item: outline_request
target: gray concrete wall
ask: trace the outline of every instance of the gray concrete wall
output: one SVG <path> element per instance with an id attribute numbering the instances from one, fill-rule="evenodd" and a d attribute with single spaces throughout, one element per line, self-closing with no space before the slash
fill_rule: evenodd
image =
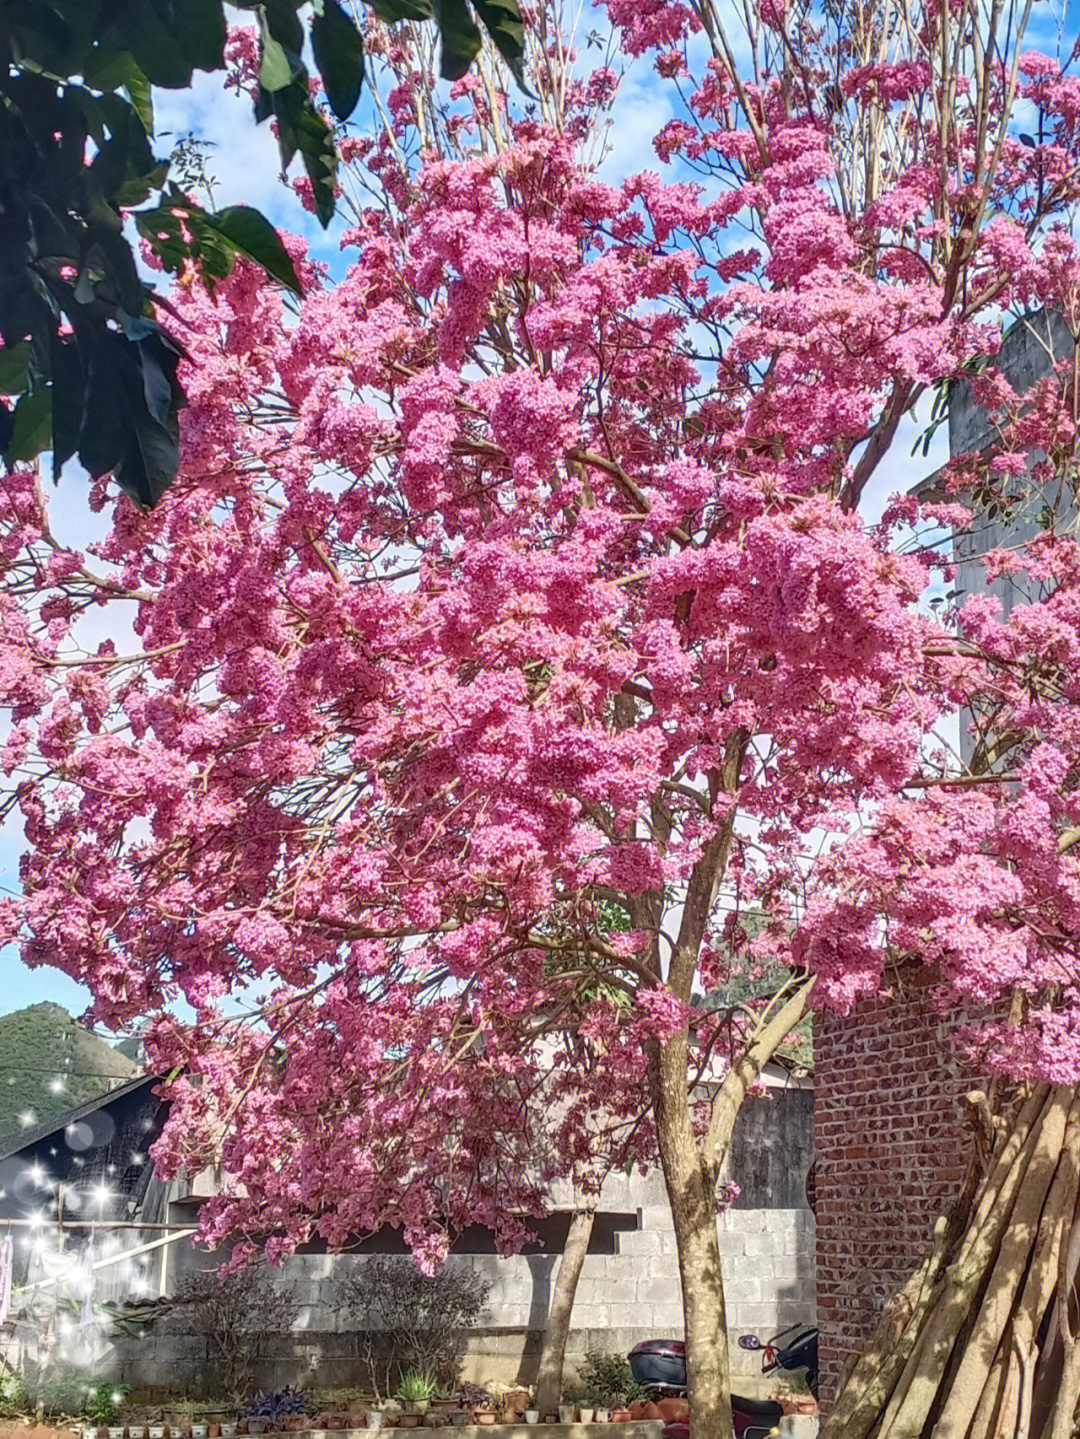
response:
<path id="1" fill-rule="evenodd" d="M 764 1337 L 789 1324 L 815 1320 L 814 1220 L 805 1201 L 805 1177 L 812 1158 L 812 1092 L 791 1088 L 772 1099 L 751 1099 L 742 1117 L 726 1174 L 743 1187 L 738 1200 L 719 1219 L 719 1234 L 732 1336 L 750 1330 Z M 588 1255 L 576 1297 L 569 1353 L 571 1366 L 591 1352 L 626 1352 L 642 1338 L 681 1335 L 682 1321 L 674 1236 L 661 1176 L 611 1177 L 601 1195 L 600 1211 L 634 1218 L 636 1225 L 607 1235 L 612 1252 Z M 295 1287 L 301 1304 L 292 1333 L 272 1341 L 255 1380 L 262 1387 L 294 1383 L 320 1387 L 348 1387 L 359 1382 L 360 1366 L 350 1322 L 340 1300 L 341 1280 L 348 1271 L 369 1261 L 364 1255 L 293 1255 L 278 1273 L 278 1281 Z M 448 1263 L 478 1271 L 491 1285 L 486 1312 L 466 1344 L 462 1373 L 471 1381 L 529 1382 L 534 1376 L 558 1253 L 542 1253 L 503 1257 L 490 1254 L 455 1254 Z M 139 1341 L 121 1341 L 111 1361 L 115 1376 L 139 1390 L 196 1397 L 214 1392 L 214 1367 L 201 1337 L 180 1333 L 160 1321 Z M 209 1267 L 208 1255 L 178 1245 L 170 1265 L 170 1288 L 186 1270 Z M 760 1358 L 733 1345 L 731 1354 L 744 1390 L 752 1390 L 760 1372 Z M 552 1204 L 569 1206 L 573 1196 L 555 1190 Z"/>

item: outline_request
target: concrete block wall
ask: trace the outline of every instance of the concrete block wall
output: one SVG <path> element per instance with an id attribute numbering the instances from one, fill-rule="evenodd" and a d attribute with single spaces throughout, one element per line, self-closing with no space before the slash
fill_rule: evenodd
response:
<path id="1" fill-rule="evenodd" d="M 743 1189 L 736 1203 L 719 1217 L 719 1235 L 731 1335 L 752 1331 L 766 1338 L 785 1325 L 815 1321 L 815 1224 L 805 1199 L 805 1176 L 812 1160 L 812 1093 L 791 1088 L 770 1099 L 750 1100 L 741 1118 L 726 1179 L 737 1180 Z M 662 1179 L 658 1173 L 610 1176 L 600 1197 L 599 1211 L 619 1220 L 607 1229 L 606 1251 L 587 1255 L 576 1297 L 568 1353 L 571 1370 L 591 1352 L 626 1353 L 644 1338 L 682 1335 L 682 1314 L 674 1235 Z M 359 1383 L 361 1370 L 350 1316 L 342 1304 L 341 1283 L 350 1270 L 369 1262 L 366 1254 L 298 1254 L 285 1262 L 275 1281 L 292 1287 L 300 1305 L 292 1333 L 270 1341 L 254 1382 L 262 1388 L 294 1383 L 321 1388 L 349 1387 Z M 448 1264 L 478 1272 L 490 1285 L 486 1310 L 464 1345 L 463 1376 L 473 1381 L 531 1382 L 535 1374 L 559 1253 L 547 1251 L 504 1257 L 491 1253 L 454 1253 Z M 114 1375 L 137 1389 L 202 1397 L 213 1393 L 215 1365 L 203 1339 L 174 1332 L 160 1321 L 139 1341 L 121 1341 L 113 1358 Z M 208 1256 L 183 1244 L 170 1252 L 169 1287 L 186 1272 L 215 1267 L 225 1255 Z M 752 1391 L 760 1377 L 760 1358 L 732 1343 L 732 1360 L 744 1391 Z M 567 1186 L 555 1185 L 551 1195 L 552 1209 L 571 1209 L 575 1198 Z"/>
<path id="2" fill-rule="evenodd" d="M 568 1357 L 572 1370 L 591 1352 L 628 1352 L 639 1340 L 660 1336 L 682 1336 L 682 1317 L 674 1237 L 662 1192 L 650 1191 L 637 1211 L 639 1228 L 616 1234 L 617 1253 L 587 1256 L 576 1297 Z M 719 1239 L 727 1293 L 733 1364 L 745 1390 L 752 1391 L 760 1379 L 760 1358 L 734 1345 L 738 1333 L 755 1332 L 764 1338 L 785 1325 L 815 1318 L 814 1223 L 808 1208 L 777 1210 L 728 1209 L 719 1220 Z M 369 1261 L 365 1256 L 296 1255 L 285 1262 L 275 1281 L 291 1287 L 300 1303 L 291 1334 L 269 1339 L 254 1381 L 260 1388 L 288 1383 L 331 1388 L 358 1384 L 360 1369 L 350 1317 L 341 1302 L 340 1282 L 348 1271 Z M 464 1348 L 463 1377 L 479 1382 L 529 1382 L 534 1378 L 558 1255 L 455 1255 L 448 1263 L 480 1273 L 491 1285 L 486 1309 Z M 205 1340 L 158 1323 L 141 1340 L 119 1340 L 111 1365 L 114 1375 L 135 1389 L 156 1396 L 183 1393 L 195 1399 L 213 1394 L 215 1366 Z M 604 1194 L 603 1203 L 622 1213 L 623 1196 Z M 206 1259 L 190 1250 L 186 1264 L 202 1266 Z"/>

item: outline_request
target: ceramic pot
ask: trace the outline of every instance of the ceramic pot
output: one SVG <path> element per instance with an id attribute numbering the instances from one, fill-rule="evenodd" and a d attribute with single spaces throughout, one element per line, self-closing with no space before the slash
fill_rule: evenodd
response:
<path id="1" fill-rule="evenodd" d="M 558 1411 L 558 1423 L 565 1425 L 573 1424 L 575 1416 L 574 1406 L 570 1405 L 560 1405 Z"/>
<path id="2" fill-rule="evenodd" d="M 525 1412 L 526 1422 L 530 1425 L 536 1425 L 539 1421 L 539 1411 L 534 1409 L 530 1409 Z"/>
<path id="3" fill-rule="evenodd" d="M 553 1425 L 559 1422 L 557 1414 L 550 1414 L 545 1417 L 545 1424 Z"/>
<path id="4" fill-rule="evenodd" d="M 583 1407 L 579 1409 L 579 1421 L 584 1424 L 589 1424 L 593 1422 L 595 1411 L 593 1407 Z"/>
<path id="5" fill-rule="evenodd" d="M 191 1439 L 207 1439 L 207 1425 L 192 1425 L 191 1430 Z"/>
<path id="6" fill-rule="evenodd" d="M 381 1430 L 384 1425 L 384 1417 L 381 1411 L 375 1410 L 368 1412 L 367 1419 L 367 1427 L 373 1430 Z"/>
<path id="7" fill-rule="evenodd" d="M 473 1414 L 474 1422 L 479 1426 L 492 1426 L 497 1422 L 498 1416 L 495 1410 L 491 1409 L 476 1409 Z"/>
<path id="8" fill-rule="evenodd" d="M 629 1408 L 624 1407 L 612 1410 L 611 1415 L 612 1422 L 629 1422 L 633 1417 Z"/>
<path id="9" fill-rule="evenodd" d="M 399 1428 L 406 1429 L 410 1429 L 419 1428 L 422 1423 L 422 1416 L 414 1412 L 406 1412 L 401 1415 L 397 1422 Z"/>
<path id="10" fill-rule="evenodd" d="M 606 1408 L 597 1408 L 595 1416 L 596 1422 L 600 1424 L 606 1424 L 610 1422 L 610 1411 Z"/>

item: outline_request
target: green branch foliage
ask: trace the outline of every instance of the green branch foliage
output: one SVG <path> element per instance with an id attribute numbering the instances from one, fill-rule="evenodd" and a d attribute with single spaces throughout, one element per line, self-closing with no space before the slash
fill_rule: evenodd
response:
<path id="1" fill-rule="evenodd" d="M 168 272 L 194 262 L 210 280 L 227 275 L 238 253 L 261 265 L 277 282 L 299 293 L 299 279 L 275 229 L 258 211 L 237 204 L 209 214 L 167 180 L 168 164 L 153 152 L 153 88 L 186 89 L 195 72 L 223 69 L 226 28 L 224 0 L 0 0 L 0 49 L 6 52 L 0 90 L 0 398 L 0 457 L 8 469 L 51 450 L 54 476 L 73 455 L 95 477 L 109 472 L 140 507 L 154 506 L 178 471 L 179 347 L 156 320 L 154 292 L 141 278 L 122 224 L 127 211 Z M 334 211 L 336 155 L 332 128 L 313 102 L 302 54 L 308 12 L 313 53 L 330 110 L 339 123 L 348 119 L 359 100 L 364 79 L 364 33 L 337 0 L 233 0 L 254 15 L 262 44 L 255 121 L 276 118 L 282 170 L 299 154 L 311 183 L 318 220 L 326 227 Z M 466 0 L 377 0 L 372 8 L 382 22 L 433 20 L 441 32 L 443 77 L 455 80 L 466 72 L 481 45 L 480 22 L 520 84 L 525 41 L 517 0 L 474 0 L 475 17 Z"/>

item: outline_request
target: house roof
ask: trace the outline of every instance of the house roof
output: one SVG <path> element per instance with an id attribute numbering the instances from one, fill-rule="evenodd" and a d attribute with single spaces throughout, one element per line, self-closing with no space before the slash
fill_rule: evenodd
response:
<path id="1" fill-rule="evenodd" d="M 151 1073 L 140 1075 L 103 1092 L 98 1098 L 71 1109 L 48 1123 L 26 1131 L 18 1136 L 17 1142 L 10 1138 L 0 1143 L 0 1161 L 8 1158 L 36 1145 L 54 1135 L 62 1133 L 73 1124 L 121 1098 L 160 1081 L 160 1076 Z"/>

